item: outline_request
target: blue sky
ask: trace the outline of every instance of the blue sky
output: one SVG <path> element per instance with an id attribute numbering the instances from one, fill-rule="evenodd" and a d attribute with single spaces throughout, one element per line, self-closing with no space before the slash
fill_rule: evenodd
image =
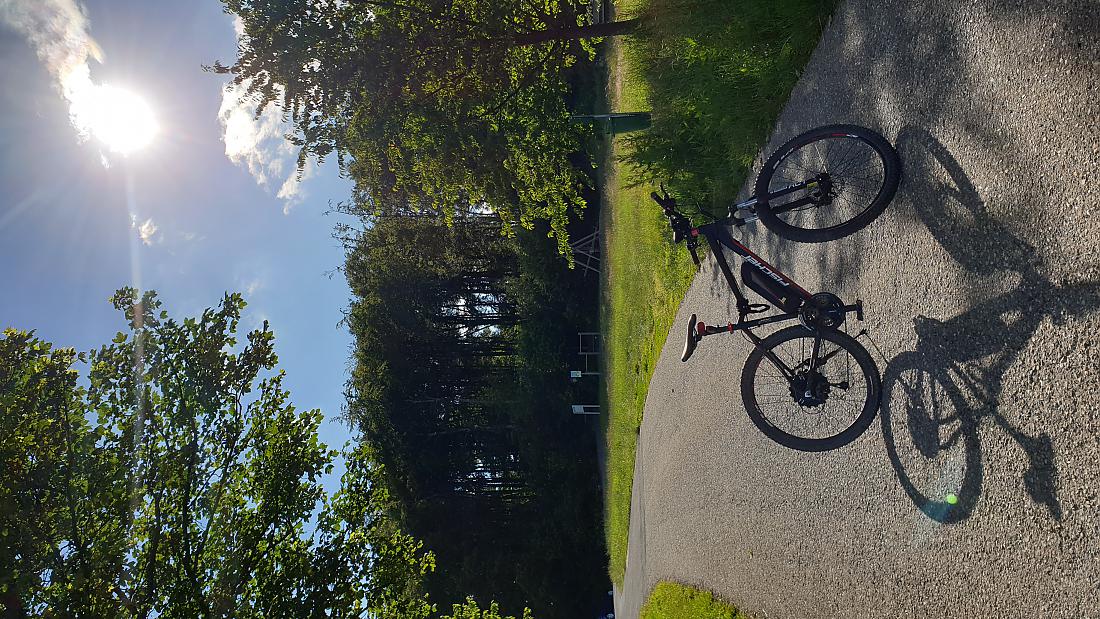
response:
<path id="1" fill-rule="evenodd" d="M 224 77 L 203 72 L 200 65 L 235 60 L 236 38 L 232 21 L 215 0 L 180 2 L 86 0 L 86 30 L 103 51 L 103 64 L 91 61 L 93 81 L 124 86 L 146 98 L 158 121 L 160 132 L 148 147 L 125 158 L 111 156 L 105 167 L 102 146 L 93 140 L 80 142 L 54 78 L 25 35 L 0 23 L 0 278 L 0 325 L 36 330 L 40 338 L 85 350 L 107 342 L 125 323 L 106 301 L 119 286 L 135 284 L 157 290 L 168 311 L 176 316 L 193 315 L 218 302 L 225 291 L 241 291 L 249 303 L 243 326 L 252 327 L 268 319 L 277 336 L 276 346 L 294 404 L 301 408 L 321 408 L 328 418 L 321 437 L 331 446 L 340 446 L 349 437 L 346 428 L 331 420 L 340 410 L 351 338 L 338 324 L 350 295 L 339 268 L 343 252 L 331 235 L 338 216 L 325 214 L 331 204 L 349 197 L 350 185 L 331 162 L 312 172 L 299 185 L 289 182 L 290 200 L 278 195 L 294 167 L 271 134 L 273 118 L 267 117 L 267 141 L 245 145 L 234 163 L 227 155 L 221 112 Z"/>

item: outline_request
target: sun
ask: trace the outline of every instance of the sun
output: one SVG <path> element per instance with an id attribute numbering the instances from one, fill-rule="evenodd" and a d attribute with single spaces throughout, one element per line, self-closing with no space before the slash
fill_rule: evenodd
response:
<path id="1" fill-rule="evenodd" d="M 141 97 L 125 89 L 108 85 L 90 85 L 79 101 L 80 111 L 74 110 L 74 116 L 79 117 L 81 128 L 97 139 L 111 152 L 122 155 L 127 155 L 148 145 L 158 132 L 158 125 L 150 107 Z"/>

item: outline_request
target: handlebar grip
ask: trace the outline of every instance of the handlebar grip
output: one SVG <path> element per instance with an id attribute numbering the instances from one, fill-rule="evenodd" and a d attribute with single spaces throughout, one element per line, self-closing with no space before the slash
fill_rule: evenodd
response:
<path id="1" fill-rule="evenodd" d="M 663 197 L 656 192 L 651 192 L 651 198 L 666 211 L 666 213 L 675 208 L 675 199 L 667 195 Z"/>
<path id="2" fill-rule="evenodd" d="M 700 266 L 701 263 L 696 251 L 695 247 L 689 245 L 688 250 L 696 267 Z"/>

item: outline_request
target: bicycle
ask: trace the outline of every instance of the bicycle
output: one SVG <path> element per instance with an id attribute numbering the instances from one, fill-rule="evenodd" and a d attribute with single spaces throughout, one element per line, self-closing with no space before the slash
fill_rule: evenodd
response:
<path id="1" fill-rule="evenodd" d="M 731 207 L 725 219 L 694 227 L 685 214 L 676 209 L 676 199 L 653 191 L 652 198 L 663 209 L 673 232 L 673 243 L 685 242 L 696 266 L 700 265 L 697 253 L 698 237 L 704 237 L 737 302 L 737 323 L 729 322 L 724 327 L 702 323 L 693 312 L 688 324 L 681 361 L 687 362 L 705 336 L 740 332 L 754 346 L 741 371 L 741 398 L 752 422 L 769 439 L 795 450 L 817 452 L 837 449 L 860 437 L 875 419 L 881 399 L 881 376 L 867 349 L 841 329 L 849 312 L 864 321 L 864 308 L 861 301 L 847 305 L 830 291 L 812 295 L 729 234 L 728 225 L 746 225 L 755 213 L 770 229 L 790 239 L 816 242 L 832 240 L 866 227 L 887 205 L 897 189 L 901 170 L 897 153 L 879 134 L 853 125 L 827 125 L 795 137 L 769 158 L 757 180 L 757 196 Z M 867 175 L 859 174 L 855 182 L 847 174 L 856 163 L 868 163 L 877 155 L 880 166 L 881 186 L 862 208 L 845 198 L 846 206 L 857 207 L 855 216 L 824 228 L 800 228 L 803 221 L 836 221 L 832 207 L 850 186 L 866 197 Z M 752 314 L 770 311 L 768 303 L 751 303 L 738 285 L 723 251 L 724 246 L 741 257 L 741 279 L 749 289 L 784 313 L 769 318 L 748 319 Z M 868 147 L 872 155 L 856 158 L 850 143 L 835 152 L 819 143 L 827 140 L 855 141 Z M 771 323 L 799 320 L 800 324 L 761 337 L 751 330 Z M 779 218 L 786 213 L 825 213 L 800 220 L 800 227 Z M 794 178 L 778 171 L 791 162 L 801 162 L 802 178 Z M 829 169 L 828 153 L 839 152 L 843 157 Z M 772 181 L 779 178 L 795 183 L 772 190 Z M 814 155 L 817 166 L 805 161 L 802 155 Z M 791 428 L 811 424 L 810 430 Z M 813 146 L 813 153 L 804 153 L 805 148 Z"/>

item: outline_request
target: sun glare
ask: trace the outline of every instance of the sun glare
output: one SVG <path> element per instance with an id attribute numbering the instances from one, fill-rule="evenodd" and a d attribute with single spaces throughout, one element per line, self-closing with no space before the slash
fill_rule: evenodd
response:
<path id="1" fill-rule="evenodd" d="M 149 144 L 158 131 L 158 125 L 150 107 L 141 97 L 127 90 L 107 85 L 89 85 L 80 94 L 79 100 L 73 100 L 73 115 L 82 130 L 95 137 L 110 151 L 122 155 L 127 155 Z"/>

